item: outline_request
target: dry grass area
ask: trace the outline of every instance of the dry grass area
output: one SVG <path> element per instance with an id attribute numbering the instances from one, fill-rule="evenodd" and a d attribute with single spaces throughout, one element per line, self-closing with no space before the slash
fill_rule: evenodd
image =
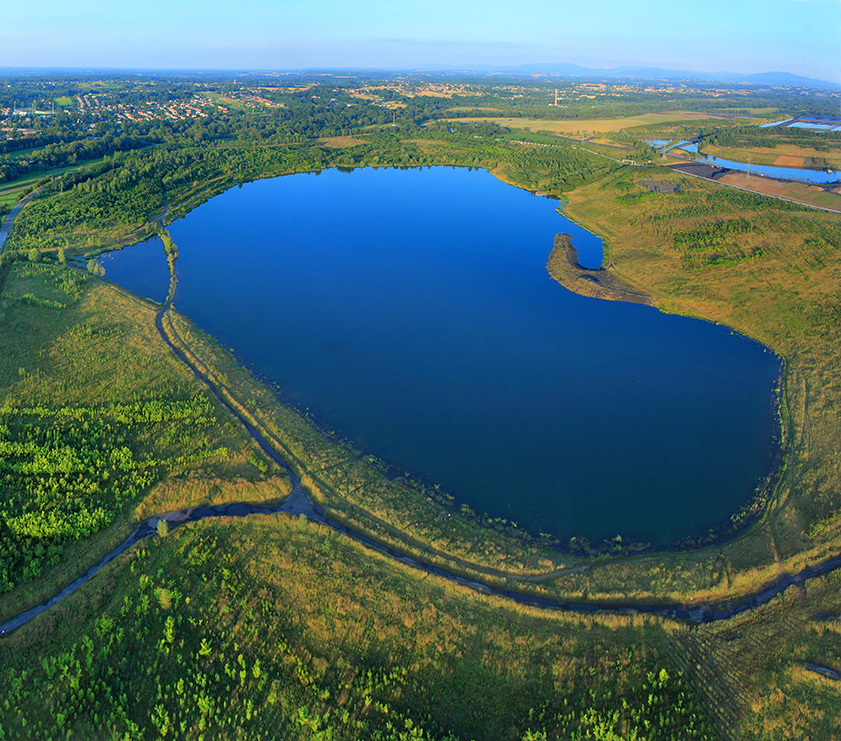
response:
<path id="1" fill-rule="evenodd" d="M 821 187 L 798 183 L 780 181 L 763 177 L 751 176 L 742 173 L 730 172 L 718 179 L 724 183 L 740 187 L 758 193 L 790 199 L 801 203 L 818 206 L 836 211 L 841 212 L 841 195 L 832 192 L 828 192 Z"/>
<path id="2" fill-rule="evenodd" d="M 787 155 L 780 155 L 774 162 L 775 166 L 784 167 L 802 168 L 806 166 L 806 158 L 801 156 Z M 808 161 L 812 161 L 810 157 Z"/>
<path id="3" fill-rule="evenodd" d="M 624 118 L 602 119 L 549 120 L 543 119 L 500 117 L 485 118 L 469 117 L 448 120 L 463 121 L 492 122 L 511 129 L 520 129 L 535 132 L 543 131 L 547 132 L 574 135 L 618 132 L 640 126 L 679 124 L 717 118 L 711 114 L 692 112 L 676 112 L 672 113 L 654 113 Z"/>
<path id="4" fill-rule="evenodd" d="M 335 137 L 324 137 L 317 139 L 318 143 L 324 146 L 332 148 L 347 148 L 366 143 L 366 141 L 352 136 L 339 136 Z"/>
<path id="5" fill-rule="evenodd" d="M 291 480 L 286 475 L 276 471 L 261 479 L 246 478 L 241 476 L 226 478 L 211 475 L 208 471 L 194 470 L 180 476 L 173 476 L 155 486 L 137 507 L 132 518 L 141 521 L 162 513 L 180 509 L 229 503 L 235 501 L 269 504 L 280 503 L 292 490 Z"/>

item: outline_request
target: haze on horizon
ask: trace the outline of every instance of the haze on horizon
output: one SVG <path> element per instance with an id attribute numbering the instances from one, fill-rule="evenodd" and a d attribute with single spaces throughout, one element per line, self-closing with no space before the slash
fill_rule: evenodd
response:
<path id="1" fill-rule="evenodd" d="M 4 9 L 0 35 L 0 67 L 88 67 L 162 69 L 212 69 L 417 68 L 440 69 L 566 62 L 596 67 L 647 66 L 714 72 L 750 73 L 780 71 L 841 83 L 841 0 L 711 0 L 704 4 L 650 0 L 537 1 L 522 7 L 498 0 L 432 0 L 410 5 L 380 0 L 320 0 L 300 1 L 242 0 L 236 4 L 212 0 L 150 0 L 134 4 L 81 0 L 70 4 L 59 0 L 42 0 L 35 6 L 12 2 Z"/>

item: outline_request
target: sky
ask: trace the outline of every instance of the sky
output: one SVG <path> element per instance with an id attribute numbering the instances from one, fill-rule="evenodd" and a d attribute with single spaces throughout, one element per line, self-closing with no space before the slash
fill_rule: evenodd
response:
<path id="1" fill-rule="evenodd" d="M 90 67 L 163 69 L 464 68 L 564 61 L 598 68 L 628 65 L 745 73 L 780 71 L 841 83 L 841 0 L 710 0 L 690 3 L 683 0 L 535 0 L 527 3 L 498 0 L 294 0 L 146 0 L 131 2 L 92 0 L 38 0 L 33 4 L 8 0 L 0 13 L 0 67 Z"/>

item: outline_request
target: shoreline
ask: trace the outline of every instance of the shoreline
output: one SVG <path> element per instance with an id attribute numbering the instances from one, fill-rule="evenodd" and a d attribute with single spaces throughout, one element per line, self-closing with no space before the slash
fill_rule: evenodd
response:
<path id="1" fill-rule="evenodd" d="M 631 558 L 659 553 L 689 552 L 728 544 L 740 538 L 764 518 L 785 471 L 784 463 L 789 457 L 789 444 L 779 426 L 774 431 L 768 467 L 763 473 L 750 497 L 730 514 L 729 518 L 704 531 L 655 545 L 647 541 L 627 541 L 626 551 L 620 555 L 607 549 L 609 541 L 594 545 L 592 550 L 583 551 L 569 548 L 554 532 L 555 542 L 549 546 L 556 554 L 591 559 L 608 556 Z M 582 296 L 658 307 L 654 296 L 639 289 L 616 274 L 613 268 L 585 268 L 578 263 L 576 250 L 571 235 L 560 233 L 555 236 L 554 245 L 546 266 L 552 278 L 572 292 Z M 304 419 L 331 446 L 345 446 L 361 458 L 371 452 L 358 449 L 351 440 L 340 436 L 298 407 L 282 398 L 282 391 L 273 380 L 256 372 L 247 361 L 232 352 L 232 361 L 249 372 L 271 392 L 275 403 Z M 774 415 L 779 414 L 783 380 L 787 371 L 785 360 L 780 358 L 782 365 L 773 401 Z M 522 526 L 512 519 L 515 528 L 534 539 L 540 534 L 537 528 Z M 405 466 L 380 459 L 379 463 L 393 471 L 405 470 Z M 413 473 L 413 477 L 433 488 L 435 484 Z M 477 512 L 474 522 L 478 523 L 483 516 L 493 519 L 488 513 Z M 760 499 L 767 504 L 759 509 L 755 506 Z M 756 339 L 742 335 L 746 339 L 764 346 Z M 302 462 L 296 461 L 302 471 L 307 471 Z M 579 224 L 589 232 L 598 236 L 595 231 Z M 487 172 L 510 185 L 492 171 Z M 164 307 L 173 301 L 171 293 Z M 458 499 L 449 497 L 458 506 Z"/>
<path id="2" fill-rule="evenodd" d="M 645 548 L 641 553 L 683 552 L 724 545 L 736 541 L 763 520 L 776 497 L 792 454 L 790 435 L 785 432 L 788 421 L 782 413 L 784 389 L 789 366 L 785 358 L 779 356 L 781 365 L 776 387 L 772 391 L 772 404 L 774 417 L 779 420 L 773 431 L 768 467 L 750 498 L 735 511 L 729 519 L 701 534 L 682 538 L 662 547 Z M 577 251 L 573 244 L 571 235 L 559 233 L 556 238 L 546 266 L 550 276 L 568 290 L 583 297 L 645 305 L 658 308 L 655 298 L 650 294 L 636 288 L 620 277 L 610 268 L 588 269 L 577 262 Z M 731 328 L 731 331 L 775 354 L 774 350 Z"/>
<path id="3" fill-rule="evenodd" d="M 643 304 L 656 306 L 655 299 L 649 294 L 644 293 L 617 276 L 612 268 L 585 269 L 578 264 L 576 251 L 569 235 L 557 235 L 547 267 L 553 278 L 570 290 L 581 295 Z M 640 555 L 663 554 L 707 549 L 712 545 L 721 545 L 738 540 L 766 517 L 773 504 L 774 493 L 785 475 L 785 460 L 790 457 L 791 444 L 792 440 L 788 435 L 784 435 L 786 445 L 780 447 L 781 456 L 777 460 L 784 460 L 783 466 L 776 465 L 769 475 L 768 487 L 770 491 L 768 504 L 740 527 L 735 528 L 725 535 L 714 538 L 712 542 L 701 542 L 697 539 L 686 539 L 681 546 L 678 542 L 665 547 L 652 548 L 623 555 L 616 561 L 631 561 Z M 406 554 L 392 548 L 387 544 L 372 540 L 362 533 L 338 523 L 328 525 L 341 528 L 353 538 L 359 540 L 370 540 L 378 549 L 385 549 L 388 554 L 399 560 L 416 560 L 420 568 L 429 569 L 440 569 L 447 578 L 471 581 L 465 577 L 435 565 L 415 558 Z M 572 601 L 566 602 L 550 599 L 551 606 L 563 609 L 581 609 L 572 606 L 586 604 Z M 661 609 L 655 605 L 642 606 L 629 603 L 626 608 L 644 612 L 648 609 Z M 589 605 L 589 611 L 599 609 L 616 611 L 616 602 L 612 607 L 608 604 Z M 590 557 L 585 568 L 599 565 L 597 559 Z M 532 599 L 529 595 L 513 591 L 512 595 L 519 594 L 521 599 L 527 600 Z M 552 268 L 553 258 L 558 271 L 559 275 L 554 274 Z M 567 554 L 571 552 L 567 549 L 556 549 L 558 553 Z M 789 368 L 787 363 L 783 368 L 783 378 L 787 374 Z M 456 563 L 460 561 L 457 555 L 448 556 Z M 766 583 L 766 587 L 778 583 L 776 579 Z M 475 582 L 484 590 L 493 588 Z M 718 607 L 725 602 L 710 603 Z M 563 279 L 569 280 L 570 285 L 566 285 Z M 581 289 L 593 291 L 592 295 Z M 721 527 L 727 527 L 729 523 L 723 523 Z M 278 403 L 283 404 L 282 400 L 276 399 Z M 677 608 L 676 603 L 672 603 L 672 607 Z M 692 606 L 682 605 L 682 609 Z M 812 570 L 818 566 L 807 567 Z M 517 579 L 516 575 L 512 574 L 512 578 Z M 745 335 L 747 339 L 756 340 Z"/>
<path id="4" fill-rule="evenodd" d="M 587 297 L 653 306 L 655 305 L 654 299 L 651 295 L 636 288 L 620 277 L 610 268 L 601 267 L 596 269 L 585 268 L 577 262 L 577 249 L 573 246 L 571 235 L 560 233 L 555 236 L 553 249 L 548 259 L 546 267 L 551 277 L 571 292 Z"/>

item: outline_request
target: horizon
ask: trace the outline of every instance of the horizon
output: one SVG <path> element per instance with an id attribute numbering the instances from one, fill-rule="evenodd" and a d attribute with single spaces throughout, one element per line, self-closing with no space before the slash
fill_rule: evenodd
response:
<path id="1" fill-rule="evenodd" d="M 351 7 L 336 0 L 317 0 L 305 7 L 297 3 L 242 0 L 235 14 L 218 0 L 183 0 L 175 5 L 152 0 L 141 7 L 116 7 L 93 0 L 81 0 L 71 8 L 54 0 L 43 0 L 35 22 L 30 11 L 19 4 L 6 10 L 0 37 L 0 68 L 204 71 L 415 71 L 446 72 L 472 70 L 487 71 L 530 65 L 572 64 L 609 71 L 617 67 L 649 67 L 691 71 L 708 76 L 723 73 L 747 75 L 778 71 L 836 84 L 841 83 L 841 0 L 768 0 L 763 3 L 713 0 L 702 8 L 656 0 L 642 0 L 631 7 L 616 0 L 597 0 L 585 9 L 571 2 L 538 4 L 529 12 L 516 12 L 499 0 L 464 0 L 458 3 L 431 0 L 419 8 L 396 8 L 380 0 L 370 0 Z"/>

